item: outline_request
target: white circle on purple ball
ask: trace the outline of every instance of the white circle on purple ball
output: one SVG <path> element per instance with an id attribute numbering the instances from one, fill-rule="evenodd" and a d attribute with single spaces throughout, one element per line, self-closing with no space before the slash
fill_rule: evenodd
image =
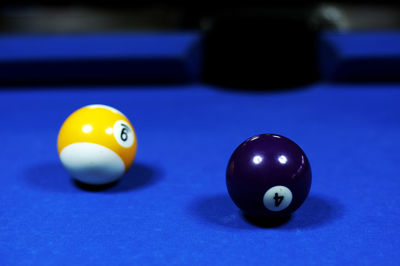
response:
<path id="1" fill-rule="evenodd" d="M 276 212 L 281 211 L 285 209 L 289 206 L 292 201 L 293 196 L 291 191 L 287 187 L 278 185 L 280 186 L 275 186 L 268 189 L 264 195 L 263 199 L 263 203 L 264 205 L 268 210 Z"/>

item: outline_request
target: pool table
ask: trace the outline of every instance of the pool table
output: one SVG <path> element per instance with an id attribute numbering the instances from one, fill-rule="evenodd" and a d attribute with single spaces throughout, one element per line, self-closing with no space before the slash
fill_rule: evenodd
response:
<path id="1" fill-rule="evenodd" d="M 1 150 L 0 155 L 0 265 L 326 265 L 399 265 L 400 231 L 400 178 L 399 174 L 400 126 L 400 82 L 340 83 L 318 82 L 290 89 L 255 91 L 233 89 L 194 82 L 151 84 L 70 84 L 2 86 L 0 93 Z M 259 223 L 244 217 L 229 197 L 225 182 L 226 165 L 233 151 L 244 139 L 262 133 L 277 133 L 293 139 L 307 154 L 312 168 L 312 185 L 310 193 L 304 204 L 287 220 L 279 224 Z M 122 111 L 131 121 L 137 133 L 138 149 L 134 165 L 118 183 L 96 190 L 83 187 L 72 180 L 60 162 L 56 147 L 58 130 L 67 116 L 79 107 L 94 103 L 110 105 Z"/>

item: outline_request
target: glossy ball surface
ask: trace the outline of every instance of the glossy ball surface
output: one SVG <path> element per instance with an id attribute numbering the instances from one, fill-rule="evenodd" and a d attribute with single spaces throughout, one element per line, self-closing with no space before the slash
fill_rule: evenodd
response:
<path id="1" fill-rule="evenodd" d="M 238 146 L 232 155 L 229 161 L 226 174 L 226 183 L 229 194 L 234 203 L 242 210 L 244 214 L 253 217 L 281 217 L 289 215 L 301 206 L 307 197 L 311 186 L 311 168 L 308 159 L 303 151 L 296 143 L 285 137 L 273 134 L 261 134 L 248 139 Z"/>
<path id="2" fill-rule="evenodd" d="M 70 115 L 65 121 L 59 131 L 57 144 L 58 152 L 61 162 L 72 177 L 81 182 L 93 185 L 101 185 L 113 182 L 122 177 L 132 164 L 136 154 L 137 146 L 136 134 L 132 125 L 125 115 L 114 108 L 104 105 L 89 105 L 79 109 Z"/>

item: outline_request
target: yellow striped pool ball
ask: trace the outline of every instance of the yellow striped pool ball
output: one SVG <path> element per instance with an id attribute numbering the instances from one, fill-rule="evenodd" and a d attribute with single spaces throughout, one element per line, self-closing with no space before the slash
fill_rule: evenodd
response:
<path id="1" fill-rule="evenodd" d="M 109 106 L 96 104 L 83 107 L 71 114 L 62 125 L 58 135 L 57 147 L 59 156 L 62 163 L 71 176 L 77 180 L 87 184 L 98 185 L 110 183 L 120 179 L 123 175 L 131 166 L 135 157 L 137 148 L 137 141 L 134 129 L 127 117 L 119 111 Z"/>

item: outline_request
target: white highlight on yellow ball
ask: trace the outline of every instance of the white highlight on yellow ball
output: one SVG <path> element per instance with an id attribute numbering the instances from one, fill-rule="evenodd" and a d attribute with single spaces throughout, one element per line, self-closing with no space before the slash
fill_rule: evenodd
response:
<path id="1" fill-rule="evenodd" d="M 93 127 L 89 124 L 87 124 L 82 127 L 82 131 L 85 133 L 90 133 L 93 129 Z"/>

